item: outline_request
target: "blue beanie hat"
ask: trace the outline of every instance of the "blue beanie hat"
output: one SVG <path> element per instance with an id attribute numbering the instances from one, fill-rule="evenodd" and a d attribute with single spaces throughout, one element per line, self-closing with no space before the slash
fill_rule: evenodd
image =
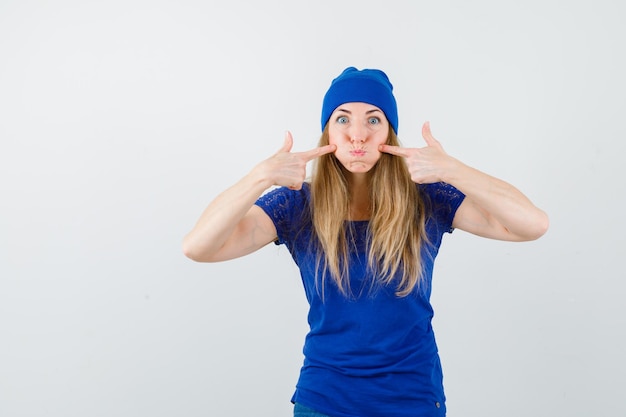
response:
<path id="1" fill-rule="evenodd" d="M 398 123 L 398 117 L 396 101 L 392 91 L 393 87 L 387 76 L 383 71 L 375 69 L 367 69 L 359 70 L 353 67 L 347 67 L 339 76 L 333 80 L 329 89 L 324 96 L 321 119 L 322 130 L 324 129 L 331 115 L 336 108 L 344 103 L 353 102 L 362 102 L 377 106 L 382 110 L 397 135 Z"/>

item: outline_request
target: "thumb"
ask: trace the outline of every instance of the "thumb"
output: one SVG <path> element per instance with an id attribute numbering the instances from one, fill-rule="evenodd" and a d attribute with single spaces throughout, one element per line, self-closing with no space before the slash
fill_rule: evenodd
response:
<path id="1" fill-rule="evenodd" d="M 430 123 L 431 122 L 427 121 L 423 124 L 422 131 L 422 135 L 424 139 L 428 146 L 435 146 L 439 145 L 439 143 L 434 137 L 431 132 L 430 127 Z"/>
<path id="2" fill-rule="evenodd" d="M 277 153 L 287 153 L 291 151 L 293 144 L 293 138 L 290 132 L 286 130 L 285 135 L 284 143 Z"/>

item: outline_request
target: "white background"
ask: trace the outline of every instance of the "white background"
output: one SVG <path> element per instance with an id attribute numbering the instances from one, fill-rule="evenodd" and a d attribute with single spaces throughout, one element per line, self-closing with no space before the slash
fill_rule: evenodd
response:
<path id="1" fill-rule="evenodd" d="M 435 326 L 444 367 L 449 417 L 625 416 L 626 360 L 624 185 L 626 82 L 624 7 L 621 1 L 336 1 L 86 1 L 0 0 L 0 417 L 289 416 L 306 326 L 306 303 L 297 270 L 284 247 L 268 247 L 246 258 L 220 264 L 197 264 L 183 257 L 180 242 L 210 200 L 281 146 L 285 129 L 293 132 L 296 150 L 308 150 L 318 141 L 321 99 L 332 79 L 348 66 L 384 69 L 394 85 L 400 113 L 399 136 L 405 146 L 423 146 L 420 125 L 427 119 L 447 152 L 468 164 L 513 183 L 550 214 L 551 230 L 539 241 L 517 244 L 484 240 L 458 231 L 445 237 L 434 275 Z"/>

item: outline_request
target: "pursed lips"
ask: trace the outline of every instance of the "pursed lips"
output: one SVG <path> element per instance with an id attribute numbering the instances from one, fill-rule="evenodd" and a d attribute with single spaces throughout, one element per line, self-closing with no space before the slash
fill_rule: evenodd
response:
<path id="1" fill-rule="evenodd" d="M 350 153 L 353 156 L 358 156 L 356 157 L 363 156 L 366 154 L 366 151 L 362 149 L 353 149 L 355 150 L 351 150 Z"/>

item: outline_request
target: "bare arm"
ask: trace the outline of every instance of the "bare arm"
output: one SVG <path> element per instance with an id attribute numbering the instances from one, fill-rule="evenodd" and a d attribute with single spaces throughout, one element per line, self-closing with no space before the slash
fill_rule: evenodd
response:
<path id="1" fill-rule="evenodd" d="M 201 262 L 212 262 L 228 260 L 251 253 L 275 239 L 276 231 L 270 218 L 261 209 L 253 206 L 256 199 L 269 187 L 267 182 L 259 178 L 252 172 L 237 183 L 217 196 L 206 208 L 193 228 L 185 237 L 183 241 L 183 251 L 186 256 L 193 260 Z"/>
<path id="2" fill-rule="evenodd" d="M 304 152 L 294 153 L 290 152 L 293 144 L 291 134 L 287 133 L 283 146 L 276 154 L 258 164 L 242 179 L 216 197 L 204 211 L 195 225 L 183 240 L 183 252 L 190 259 L 201 262 L 214 262 L 227 260 L 246 255 L 257 250 L 276 239 L 276 230 L 272 221 L 266 213 L 254 204 L 264 191 L 273 185 L 284 186 L 299 190 L 306 176 L 306 163 L 318 156 L 334 151 L 334 144 Z"/>
<path id="3" fill-rule="evenodd" d="M 403 148 L 386 145 L 381 145 L 381 151 L 404 157 L 413 180 L 417 183 L 432 183 L 442 181 L 454 186 L 467 196 L 457 211 L 452 226 L 480 236 L 501 240 L 524 241 L 537 239 L 547 231 L 549 223 L 546 213 L 539 209 L 522 193 L 512 185 L 468 166 L 446 154 L 441 145 L 431 134 L 429 123 L 424 123 L 422 134 L 427 144 L 425 148 L 413 149 Z"/>
<path id="4" fill-rule="evenodd" d="M 548 218 L 545 212 L 538 208 L 523 194 L 515 187 L 503 181 L 461 163 L 457 161 L 458 165 L 445 182 L 452 184 L 467 196 L 457 211 L 453 223 L 453 227 L 481 236 L 495 239 L 513 241 L 525 241 L 534 240 L 540 237 L 547 231 L 549 224 Z"/>

